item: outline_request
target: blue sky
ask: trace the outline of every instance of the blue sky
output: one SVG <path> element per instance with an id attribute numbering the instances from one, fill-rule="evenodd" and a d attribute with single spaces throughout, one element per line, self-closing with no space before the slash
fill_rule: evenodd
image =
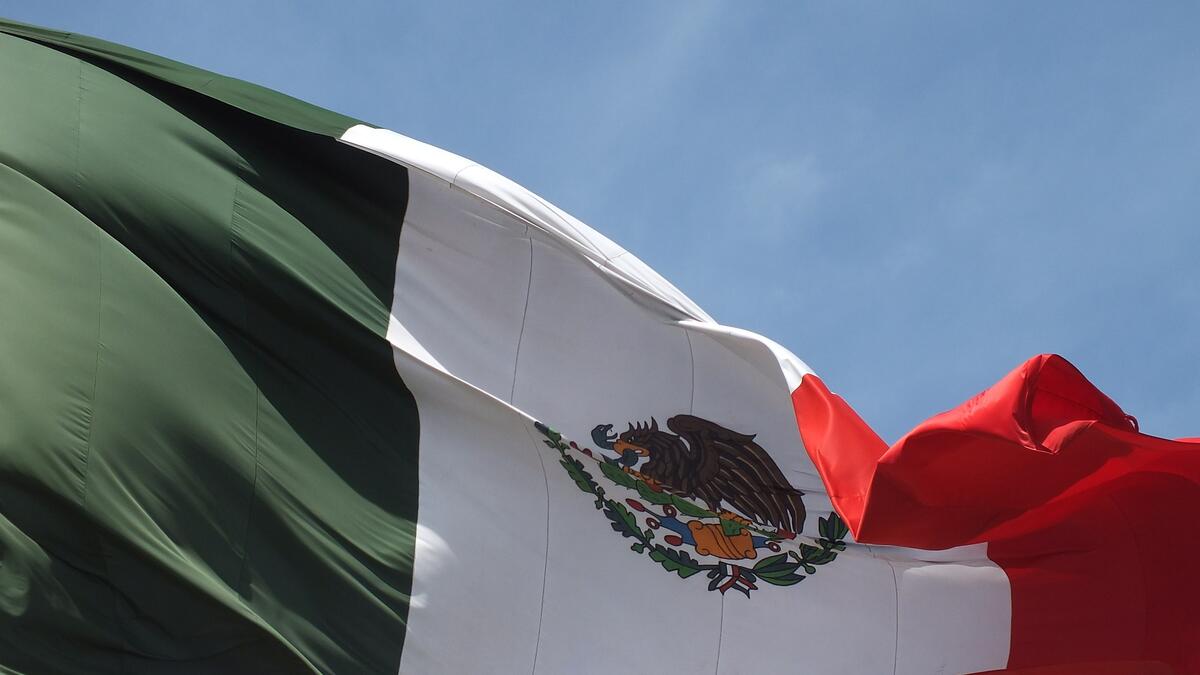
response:
<path id="1" fill-rule="evenodd" d="M 1200 5 L 1194 3 L 1018 2 L 537 3 L 259 2 L 0 0 L 0 15 L 114 40 L 271 87 L 471 157 L 535 190 L 637 253 L 723 322 L 763 332 L 800 354 L 888 440 L 987 386 L 1027 357 L 1045 351 L 1066 355 L 1157 436 L 1200 436 L 1200 40 Z"/>

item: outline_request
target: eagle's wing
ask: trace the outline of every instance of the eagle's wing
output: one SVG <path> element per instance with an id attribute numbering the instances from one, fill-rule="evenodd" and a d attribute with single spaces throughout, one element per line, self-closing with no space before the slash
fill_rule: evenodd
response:
<path id="1" fill-rule="evenodd" d="M 800 492 L 792 487 L 774 462 L 761 447 L 752 442 L 734 445 L 718 441 L 714 444 L 720 452 L 720 468 L 710 484 L 730 506 L 760 523 L 797 532 L 801 530 L 806 515 Z"/>
<path id="2" fill-rule="evenodd" d="M 714 503 L 722 500 L 729 506 L 759 523 L 798 532 L 803 526 L 806 513 L 801 497 L 802 493 L 792 487 L 774 461 L 761 446 L 754 442 L 754 436 L 741 434 L 704 419 L 689 415 L 677 415 L 667 421 L 668 428 L 687 442 L 694 452 L 705 450 L 717 456 L 716 473 L 696 489 L 697 496 Z"/>

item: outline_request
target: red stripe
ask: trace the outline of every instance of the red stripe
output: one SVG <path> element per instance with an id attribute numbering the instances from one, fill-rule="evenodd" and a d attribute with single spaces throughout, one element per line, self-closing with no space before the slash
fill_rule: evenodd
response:
<path id="1" fill-rule="evenodd" d="M 1176 675 L 1177 670 L 1161 662 L 1151 661 L 1117 661 L 1097 662 L 1093 661 L 1067 664 L 1024 668 L 1011 668 L 1000 671 L 989 671 L 974 675 L 989 675 L 1001 673 L 1008 675 Z"/>
<path id="2" fill-rule="evenodd" d="M 1018 668 L 1085 662 L 1162 662 L 1182 672 L 1200 672 L 1200 448 L 1195 442 L 1170 441 L 1137 433 L 1135 422 L 1060 356 L 1036 356 L 989 389 L 955 409 L 927 420 L 890 448 L 838 397 L 816 377 L 807 375 L 792 396 L 804 444 L 822 476 L 837 510 L 848 521 L 857 541 L 934 549 L 987 541 L 991 558 L 1007 572 L 1012 590 L 1013 620 L 1009 667 Z"/>

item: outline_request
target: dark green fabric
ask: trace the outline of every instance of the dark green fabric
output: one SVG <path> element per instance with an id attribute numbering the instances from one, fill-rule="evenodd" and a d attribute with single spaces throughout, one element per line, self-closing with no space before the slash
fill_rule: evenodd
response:
<path id="1" fill-rule="evenodd" d="M 408 197 L 404 168 L 311 131 L 322 130 L 226 100 L 230 96 L 190 91 L 178 65 L 84 38 L 38 36 L 37 42 L 0 33 L 0 667 L 30 673 L 397 672 L 405 631 L 416 521 L 418 419 L 415 401 L 396 373 L 386 333 L 400 229 Z"/>
<path id="2" fill-rule="evenodd" d="M 125 67 L 157 79 L 206 95 L 250 113 L 295 128 L 338 138 L 347 129 L 362 122 L 350 117 L 324 109 L 264 87 L 207 71 L 139 50 L 84 35 L 50 29 L 0 18 L 0 32 L 21 37 Z"/>

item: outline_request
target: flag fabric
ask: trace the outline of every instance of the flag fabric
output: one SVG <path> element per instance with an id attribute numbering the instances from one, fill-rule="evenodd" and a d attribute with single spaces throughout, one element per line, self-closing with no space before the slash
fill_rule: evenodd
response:
<path id="1" fill-rule="evenodd" d="M 1132 419 L 1060 357 L 1037 357 L 958 409 L 929 420 L 889 448 L 790 351 L 762 336 L 720 324 L 632 254 L 529 191 L 467 159 L 267 90 L 100 40 L 0 21 L 0 666 L 18 672 L 745 673 L 1200 672 L 1200 587 L 1190 572 L 1200 560 L 1200 446 L 1141 435 Z"/>
<path id="2" fill-rule="evenodd" d="M 1010 585 L 1012 621 L 1009 666 L 1028 666 L 1089 660 L 1131 663 L 1141 661 L 1149 673 L 1168 664 L 1185 673 L 1200 672 L 1200 586 L 1192 575 L 1200 556 L 1200 529 L 1193 520 L 1200 502 L 1200 440 L 1172 441 L 1138 433 L 1136 421 L 1059 356 L 1039 356 L 1021 365 L 993 387 L 955 409 L 926 421 L 889 448 L 845 404 L 812 375 L 793 394 L 802 438 L 823 476 L 834 504 L 861 540 L 938 549 L 986 541 L 988 557 L 1002 567 Z M 1076 672 L 1098 672 L 1095 662 Z"/>

